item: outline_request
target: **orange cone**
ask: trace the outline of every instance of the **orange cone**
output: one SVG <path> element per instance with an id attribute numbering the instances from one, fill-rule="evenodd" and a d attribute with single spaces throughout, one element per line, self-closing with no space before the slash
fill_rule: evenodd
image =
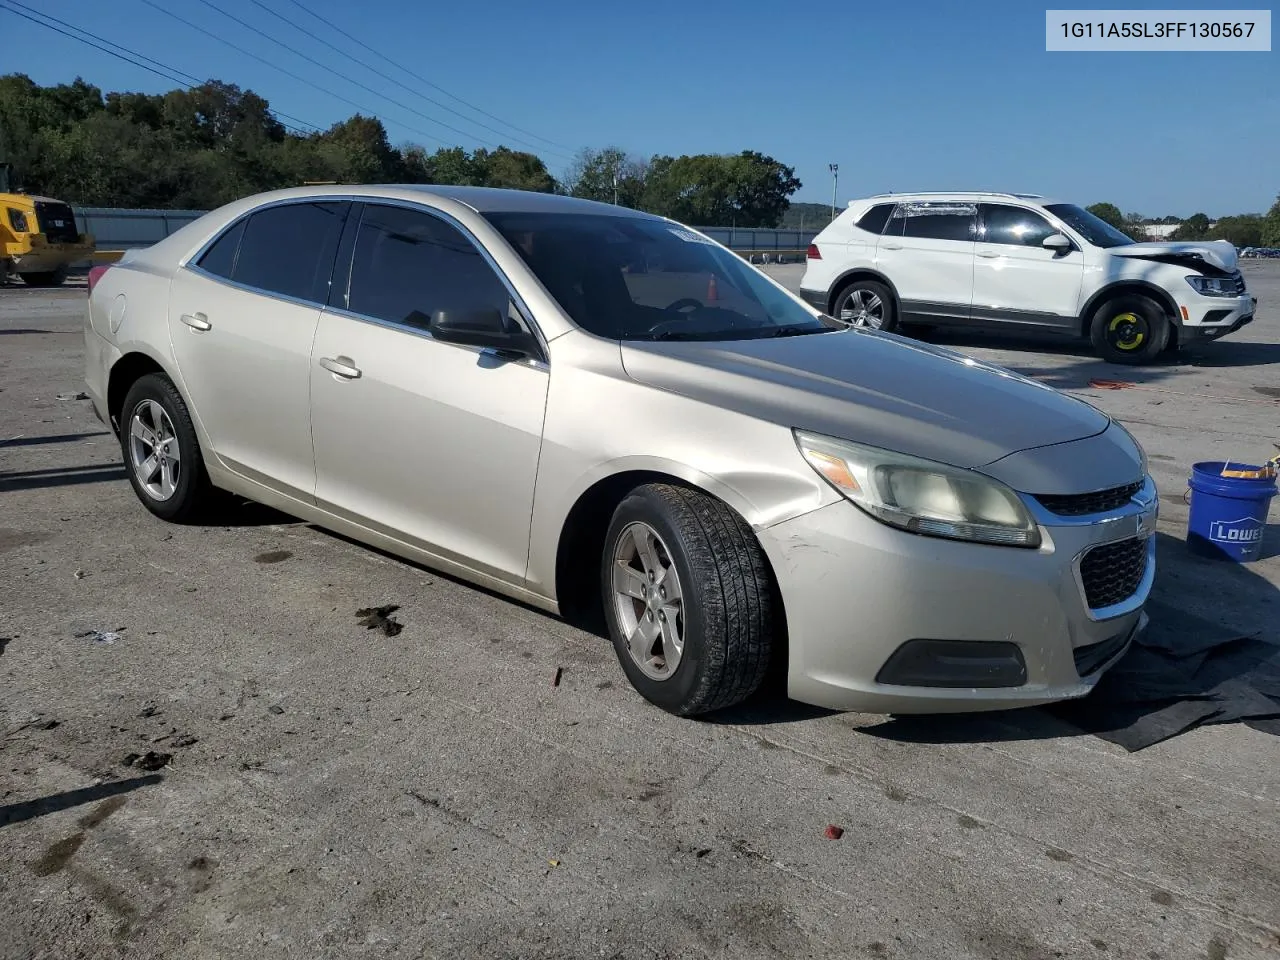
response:
<path id="1" fill-rule="evenodd" d="M 717 283 L 715 275 L 711 273 L 707 290 L 706 300 L 708 303 L 718 301 L 718 294 Z"/>

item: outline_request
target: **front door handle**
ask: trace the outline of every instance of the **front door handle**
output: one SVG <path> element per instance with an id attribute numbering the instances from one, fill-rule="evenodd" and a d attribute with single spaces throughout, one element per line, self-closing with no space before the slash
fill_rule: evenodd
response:
<path id="1" fill-rule="evenodd" d="M 883 243 L 882 245 L 885 249 L 890 250 L 901 250 L 902 246 L 897 244 L 887 243 Z"/>
<path id="2" fill-rule="evenodd" d="M 347 357 L 330 358 L 326 357 L 319 360 L 321 366 L 338 377 L 349 380 L 358 379 L 363 372 L 353 365 L 351 359 Z"/>
<path id="3" fill-rule="evenodd" d="M 990 251 L 978 251 L 977 256 L 990 259 L 997 258 L 1001 256 L 1000 252 Z"/>
<path id="4" fill-rule="evenodd" d="M 185 314 L 181 315 L 181 321 L 190 327 L 194 330 L 202 332 L 210 330 L 212 326 L 203 312 L 198 312 L 194 314 Z"/>

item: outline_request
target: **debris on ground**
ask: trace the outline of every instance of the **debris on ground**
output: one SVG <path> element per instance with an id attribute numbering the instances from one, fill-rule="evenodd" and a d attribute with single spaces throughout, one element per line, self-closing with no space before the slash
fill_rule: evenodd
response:
<path id="1" fill-rule="evenodd" d="M 144 718 L 149 718 L 154 716 L 160 712 L 158 707 L 153 703 L 147 702 L 139 713 L 139 717 Z"/>
<path id="2" fill-rule="evenodd" d="M 89 399 L 89 395 L 84 391 L 71 394 L 59 394 L 56 396 L 56 400 L 65 402 L 85 400 Z"/>
<path id="3" fill-rule="evenodd" d="M 74 573 L 74 579 L 79 580 L 83 580 L 88 574 L 82 569 L 77 569 Z"/>
<path id="4" fill-rule="evenodd" d="M 12 638 L 8 637 L 0 637 L 0 655 L 4 655 L 3 654 L 6 648 L 9 643 L 12 642 Z"/>
<path id="5" fill-rule="evenodd" d="M 60 721 L 52 719 L 36 725 L 36 728 L 40 730 L 52 730 L 60 726 Z"/>
<path id="6" fill-rule="evenodd" d="M 282 706 L 274 704 L 268 707 L 269 712 L 276 715 L 280 715 L 285 712 Z"/>
<path id="7" fill-rule="evenodd" d="M 1136 641 L 1126 656 L 1104 675 L 1088 698 L 1054 706 L 1052 712 L 1090 733 L 1135 752 L 1203 725 L 1242 721 L 1259 732 L 1280 735 L 1280 647 L 1253 636 L 1229 635 L 1208 622 L 1188 624 L 1188 615 L 1154 601 L 1148 604 L 1152 622 L 1145 636 Z"/>
<path id="8" fill-rule="evenodd" d="M 711 848 L 700 848 L 695 851 L 695 857 L 700 859 L 705 857 L 711 853 Z"/>
<path id="9" fill-rule="evenodd" d="M 122 638 L 118 631 L 90 630 L 74 635 L 78 639 L 91 639 L 94 643 L 101 644 L 113 644 Z"/>
<path id="10" fill-rule="evenodd" d="M 563 676 L 564 670 L 562 667 L 557 667 L 555 671 L 552 683 L 552 687 L 558 687 L 560 684 Z"/>
<path id="11" fill-rule="evenodd" d="M 828 825 L 825 830 L 824 833 L 825 838 L 832 840 L 837 840 L 841 839 L 844 833 L 844 829 L 836 825 Z"/>
<path id="12" fill-rule="evenodd" d="M 550 867 L 555 868 L 560 866 L 560 861 L 557 859 L 550 859 L 547 861 Z"/>
<path id="13" fill-rule="evenodd" d="M 181 748 L 191 746 L 198 742 L 198 738 L 191 735 L 180 735 L 170 740 L 170 745 L 175 748 Z"/>
<path id="14" fill-rule="evenodd" d="M 172 754 L 149 751 L 144 754 L 131 753 L 126 755 L 122 761 L 124 765 L 150 772 L 158 771 L 169 765 L 172 759 Z"/>
<path id="15" fill-rule="evenodd" d="M 403 630 L 403 625 L 391 616 L 396 611 L 400 609 L 399 605 L 390 604 L 378 607 L 364 608 L 357 611 L 356 615 L 360 624 L 371 630 L 380 629 L 386 636 L 391 637 L 397 636 Z"/>

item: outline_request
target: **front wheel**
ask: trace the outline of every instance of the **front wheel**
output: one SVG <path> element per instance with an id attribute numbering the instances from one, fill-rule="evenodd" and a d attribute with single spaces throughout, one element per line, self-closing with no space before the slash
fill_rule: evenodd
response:
<path id="1" fill-rule="evenodd" d="M 867 327 L 888 332 L 897 326 L 892 294 L 884 284 L 870 280 L 858 280 L 849 285 L 837 296 L 833 312 L 837 319 L 850 326 Z"/>
<path id="2" fill-rule="evenodd" d="M 654 484 L 638 487 L 617 508 L 606 537 L 601 567 L 601 587 L 609 632 L 623 670 L 639 693 L 657 706 L 679 716 L 694 716 L 737 704 L 758 690 L 769 668 L 776 613 L 769 565 L 749 526 L 724 503 L 701 492 L 676 485 Z"/>
<path id="3" fill-rule="evenodd" d="M 1119 297 L 1102 305 L 1095 314 L 1090 329 L 1091 341 L 1098 354 L 1107 362 L 1122 364 L 1140 364 L 1150 362 L 1163 352 L 1170 339 L 1171 326 L 1159 305 L 1147 297 L 1139 295 L 1128 295 Z"/>
<path id="4" fill-rule="evenodd" d="M 52 287 L 59 286 L 66 280 L 68 273 L 66 268 L 53 271 L 24 273 L 20 275 L 26 285 L 36 287 Z"/>

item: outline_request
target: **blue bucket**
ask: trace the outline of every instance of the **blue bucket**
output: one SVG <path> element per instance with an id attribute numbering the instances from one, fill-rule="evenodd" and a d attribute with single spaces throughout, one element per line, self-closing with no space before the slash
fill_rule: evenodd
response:
<path id="1" fill-rule="evenodd" d="M 1191 492 L 1187 542 L 1190 549 L 1200 555 L 1243 563 L 1254 561 L 1260 558 L 1270 500 L 1278 493 L 1275 478 L 1255 479 L 1221 477 L 1221 471 L 1228 465 L 1223 462 L 1202 462 L 1194 464 L 1189 482 Z M 1232 462 L 1231 469 L 1256 470 L 1260 467 Z"/>

